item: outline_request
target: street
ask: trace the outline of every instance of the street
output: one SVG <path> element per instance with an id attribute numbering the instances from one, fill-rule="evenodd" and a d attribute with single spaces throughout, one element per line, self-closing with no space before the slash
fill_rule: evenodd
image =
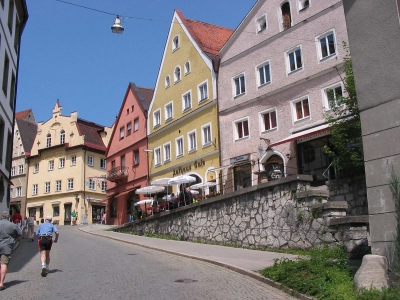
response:
<path id="1" fill-rule="evenodd" d="M 224 268 L 207 263 L 187 258 L 148 249 L 92 235 L 79 231 L 77 227 L 59 226 L 60 238 L 58 243 L 53 245 L 51 253 L 50 273 L 44 278 L 40 276 L 41 265 L 37 248 L 37 240 L 33 243 L 26 240 L 21 240 L 20 245 L 13 253 L 5 283 L 6 289 L 0 292 L 1 299 L 143 299 L 293 299 L 280 291 L 271 295 L 269 286 L 249 277 Z"/>

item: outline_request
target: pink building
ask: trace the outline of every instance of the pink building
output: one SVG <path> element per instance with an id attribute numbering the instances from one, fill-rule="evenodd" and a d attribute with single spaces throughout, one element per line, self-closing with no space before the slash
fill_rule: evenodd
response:
<path id="1" fill-rule="evenodd" d="M 330 110 L 326 92 L 332 90 L 339 100 L 344 88 L 341 79 L 343 75 L 343 59 L 346 53 L 341 43 L 348 40 L 342 2 L 334 0 L 258 0 L 220 52 L 221 62 L 219 77 L 219 109 L 221 138 L 221 160 L 226 192 L 233 191 L 275 178 L 298 173 L 313 175 L 316 185 L 325 181 L 329 173 L 330 159 L 324 154 L 323 146 L 328 143 L 329 130 L 323 114 Z"/>
<path id="2" fill-rule="evenodd" d="M 116 121 L 106 155 L 107 159 L 107 195 L 108 199 L 107 212 L 107 224 L 122 224 L 128 222 L 129 216 L 133 211 L 134 207 L 134 203 L 140 200 L 139 195 L 135 194 L 135 190 L 148 185 L 148 163 L 147 152 L 143 151 L 147 148 L 147 133 L 146 129 L 147 119 L 147 113 L 154 91 L 153 89 L 138 87 L 133 83 L 130 83 L 127 90 Z"/>

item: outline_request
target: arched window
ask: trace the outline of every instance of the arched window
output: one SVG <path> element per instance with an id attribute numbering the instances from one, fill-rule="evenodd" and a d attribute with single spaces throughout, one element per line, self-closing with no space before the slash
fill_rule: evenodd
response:
<path id="1" fill-rule="evenodd" d="M 174 82 L 177 82 L 181 80 L 181 70 L 179 66 L 175 68 L 174 75 Z"/>
<path id="2" fill-rule="evenodd" d="M 60 135 L 60 144 L 64 144 L 65 142 L 65 131 L 63 130 L 61 130 Z"/>
<path id="3" fill-rule="evenodd" d="M 168 76 L 170 75 L 166 76 L 165 81 L 165 86 L 166 88 L 170 86 L 170 76 Z"/>
<path id="4" fill-rule="evenodd" d="M 49 134 L 47 134 L 46 139 L 46 147 L 51 147 L 51 135 Z"/>
<path id="5" fill-rule="evenodd" d="M 288 2 L 286 2 L 281 5 L 282 18 L 282 26 L 283 30 L 289 29 L 290 28 L 292 23 L 291 16 L 291 12 L 290 3 Z"/>
<path id="6" fill-rule="evenodd" d="M 184 68 L 185 74 L 186 74 L 190 73 L 191 69 L 190 67 L 190 63 L 191 62 L 187 61 L 184 66 Z"/>

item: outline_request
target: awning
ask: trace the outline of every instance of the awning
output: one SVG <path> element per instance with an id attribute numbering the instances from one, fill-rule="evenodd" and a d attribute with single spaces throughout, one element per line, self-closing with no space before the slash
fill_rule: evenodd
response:
<path id="1" fill-rule="evenodd" d="M 273 147 L 279 145 L 296 140 L 310 136 L 316 134 L 323 132 L 325 132 L 329 130 L 329 124 L 325 124 L 316 127 L 293 134 L 286 138 L 277 142 L 271 144 L 270 146 Z"/>
<path id="2" fill-rule="evenodd" d="M 27 204 L 27 208 L 34 207 L 40 207 L 44 206 L 44 202 L 39 202 L 35 203 L 29 203 Z"/>
<path id="3" fill-rule="evenodd" d="M 119 197 L 127 194 L 131 192 L 136 190 L 138 188 L 134 187 L 136 188 L 132 188 L 123 192 L 122 192 L 115 196 L 115 197 Z"/>

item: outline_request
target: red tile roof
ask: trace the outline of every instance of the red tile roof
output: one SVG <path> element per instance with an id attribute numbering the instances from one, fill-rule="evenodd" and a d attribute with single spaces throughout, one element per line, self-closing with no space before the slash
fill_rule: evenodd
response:
<path id="1" fill-rule="evenodd" d="M 142 87 L 137 87 L 139 91 L 143 97 L 149 107 L 152 100 L 154 92 L 154 89 Z"/>
<path id="2" fill-rule="evenodd" d="M 194 20 L 186 19 L 180 10 L 176 10 L 176 12 L 181 19 L 184 24 L 187 28 L 192 36 L 203 51 L 215 55 L 219 55 L 220 50 L 230 37 L 233 34 L 234 30 L 227 28 L 198 21 Z"/>
<path id="3" fill-rule="evenodd" d="M 26 114 L 30 113 L 31 109 L 26 109 L 28 110 L 25 110 L 15 113 L 15 119 L 23 119 L 28 115 Z"/>
<path id="4" fill-rule="evenodd" d="M 78 120 L 76 123 L 78 130 L 79 134 L 85 136 L 84 145 L 95 149 L 106 151 L 106 147 L 104 144 L 99 132 L 100 131 L 104 130 L 104 127 L 100 125 L 78 118 Z"/>

